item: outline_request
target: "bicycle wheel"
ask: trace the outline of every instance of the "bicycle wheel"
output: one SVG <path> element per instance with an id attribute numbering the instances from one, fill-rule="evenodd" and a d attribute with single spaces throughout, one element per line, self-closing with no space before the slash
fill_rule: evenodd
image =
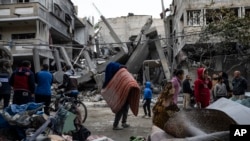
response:
<path id="1" fill-rule="evenodd" d="M 81 123 L 84 123 L 85 122 L 87 118 L 87 113 L 88 115 L 87 110 L 87 108 L 85 104 L 80 101 L 75 101 L 76 108 L 81 117 Z"/>

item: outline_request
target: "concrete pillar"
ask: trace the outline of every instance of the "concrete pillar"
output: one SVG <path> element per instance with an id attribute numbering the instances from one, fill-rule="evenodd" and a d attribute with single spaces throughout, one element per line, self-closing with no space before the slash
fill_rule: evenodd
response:
<path id="1" fill-rule="evenodd" d="M 73 68 L 73 67 L 70 60 L 71 60 L 69 56 L 68 57 L 68 53 L 67 53 L 65 48 L 61 47 L 59 49 L 62 56 L 66 64 L 71 66 L 72 70 Z M 70 50 L 72 51 L 72 49 Z M 72 52 L 70 53 L 72 54 Z M 67 49 L 67 51 L 68 51 L 68 50 Z"/>
<path id="2" fill-rule="evenodd" d="M 36 74 L 39 70 L 40 72 L 40 63 L 39 52 L 38 48 L 34 47 L 36 48 L 33 48 L 33 56 L 34 68 Z"/>
<path id="3" fill-rule="evenodd" d="M 99 40 L 97 39 L 95 39 L 95 44 L 96 44 L 95 48 L 96 46 L 97 58 L 101 57 L 100 56 L 100 51 L 99 44 Z"/>
<path id="4" fill-rule="evenodd" d="M 56 61 L 56 66 L 58 71 L 62 71 L 62 68 L 60 60 L 59 53 L 57 49 L 54 49 L 53 51 L 54 57 L 55 63 Z"/>
<path id="5" fill-rule="evenodd" d="M 71 60 L 73 55 L 73 48 L 68 47 L 66 48 L 65 49 L 67 53 L 68 58 Z M 72 44 L 72 43 L 71 42 L 71 44 Z"/>
<path id="6" fill-rule="evenodd" d="M 187 26 L 187 11 L 186 10 L 183 12 L 184 16 L 183 14 L 184 18 L 183 16 L 184 20 L 183 18 L 184 22 L 184 27 Z"/>
<path id="7" fill-rule="evenodd" d="M 36 38 L 39 39 L 40 37 L 40 25 L 39 20 L 36 20 Z"/>
<path id="8" fill-rule="evenodd" d="M 94 74 L 96 74 L 97 71 L 96 70 L 94 64 L 93 64 L 88 52 L 89 51 L 84 50 L 83 53 L 84 58 L 85 58 L 90 71 Z"/>

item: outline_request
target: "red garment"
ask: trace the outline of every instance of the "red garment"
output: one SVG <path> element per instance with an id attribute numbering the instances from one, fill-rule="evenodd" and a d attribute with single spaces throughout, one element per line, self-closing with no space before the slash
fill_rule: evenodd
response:
<path id="1" fill-rule="evenodd" d="M 201 103 L 201 108 L 204 108 L 208 106 L 210 102 L 210 89 L 212 88 L 212 84 L 211 80 L 207 78 L 206 80 L 204 77 L 204 73 L 206 69 L 204 68 L 198 68 L 197 70 L 197 74 L 198 78 L 195 80 L 194 85 L 194 93 L 196 101 L 196 103 Z"/>

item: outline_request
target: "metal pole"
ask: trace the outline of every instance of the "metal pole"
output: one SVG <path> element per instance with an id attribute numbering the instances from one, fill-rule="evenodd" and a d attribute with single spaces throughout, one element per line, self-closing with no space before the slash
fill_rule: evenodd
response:
<path id="1" fill-rule="evenodd" d="M 121 43 L 122 47 L 122 51 L 126 53 L 127 54 L 128 53 L 128 49 L 126 44 L 124 43 L 122 43 L 122 42 L 111 26 L 106 19 L 101 13 L 95 5 L 93 2 L 93 5 L 96 9 L 100 15 L 100 17 L 109 30 L 110 32 L 110 34 L 115 41 L 117 43 Z"/>

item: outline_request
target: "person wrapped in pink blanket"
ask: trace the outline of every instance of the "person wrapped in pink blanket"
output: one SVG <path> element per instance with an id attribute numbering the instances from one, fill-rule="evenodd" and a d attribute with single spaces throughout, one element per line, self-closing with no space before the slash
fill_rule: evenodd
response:
<path id="1" fill-rule="evenodd" d="M 114 62 L 110 62 L 107 66 L 105 72 L 105 79 L 101 93 L 103 97 L 106 101 L 109 106 L 110 106 L 111 110 L 115 113 L 115 117 L 113 125 L 113 130 L 123 130 L 121 129 L 126 128 L 131 127 L 129 126 L 131 125 L 127 124 L 127 119 L 129 108 L 130 107 L 134 115 L 137 115 L 138 113 L 140 94 L 140 88 L 138 84 L 131 74 L 130 74 L 126 68 L 126 66 L 119 64 L 121 63 Z M 120 121 L 122 117 L 122 127 L 118 126 Z"/>

